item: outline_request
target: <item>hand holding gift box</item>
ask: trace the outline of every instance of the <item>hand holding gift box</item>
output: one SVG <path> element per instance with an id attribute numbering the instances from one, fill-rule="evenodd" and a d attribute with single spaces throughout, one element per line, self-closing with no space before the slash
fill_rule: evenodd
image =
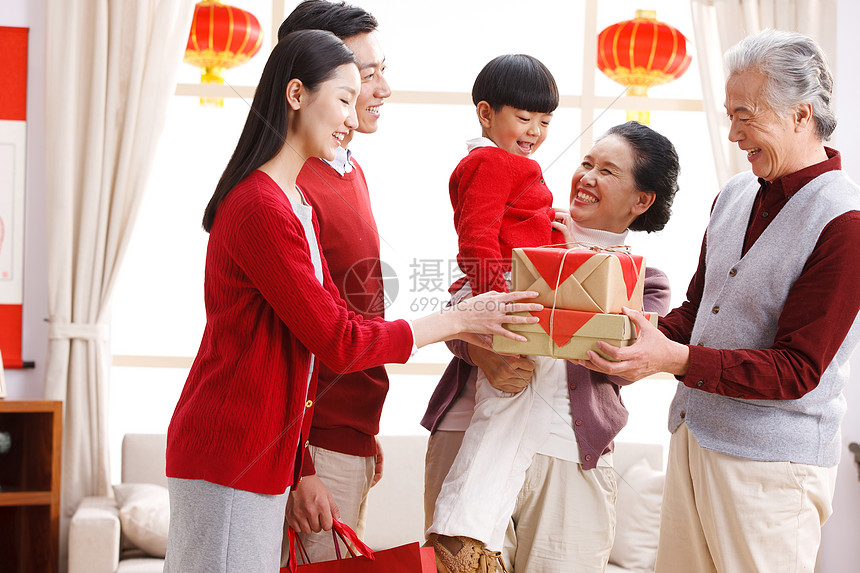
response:
<path id="1" fill-rule="evenodd" d="M 597 350 L 596 342 L 602 340 L 617 347 L 628 346 L 635 342 L 637 334 L 633 322 L 622 313 L 623 306 L 641 311 L 643 306 L 645 263 L 643 257 L 630 254 L 627 247 L 606 248 L 589 246 L 571 249 L 548 247 L 514 249 L 512 260 L 512 289 L 537 291 L 541 294 L 534 300 L 546 306 L 544 310 L 531 314 L 540 318 L 539 324 L 511 325 L 509 329 L 527 337 L 526 343 L 494 336 L 493 350 L 503 353 L 536 355 L 570 359 L 586 359 L 586 350 Z M 656 325 L 657 314 L 645 313 L 646 318 Z"/>
<path id="2" fill-rule="evenodd" d="M 645 268 L 644 257 L 630 254 L 627 247 L 604 248 L 592 246 L 582 246 L 572 249 L 551 247 L 519 248 L 513 250 L 512 261 L 512 290 L 532 290 L 542 293 L 535 301 L 547 307 L 598 313 L 621 313 L 624 306 L 638 310 L 642 310 Z"/>
<path id="3" fill-rule="evenodd" d="M 493 349 L 500 353 L 534 355 L 577 360 L 588 359 L 586 352 L 592 349 L 605 358 L 609 358 L 597 349 L 596 342 L 601 340 L 618 347 L 628 346 L 636 342 L 637 334 L 634 323 L 625 314 L 610 314 L 546 308 L 529 314 L 539 317 L 540 322 L 533 324 L 508 324 L 507 328 L 527 338 L 527 342 L 521 342 L 495 335 L 493 342 Z M 658 317 L 656 313 L 642 313 L 656 327 Z"/>

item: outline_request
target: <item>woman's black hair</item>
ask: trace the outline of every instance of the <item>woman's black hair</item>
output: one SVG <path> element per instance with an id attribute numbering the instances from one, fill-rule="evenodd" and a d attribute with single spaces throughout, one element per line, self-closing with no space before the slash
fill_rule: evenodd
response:
<path id="1" fill-rule="evenodd" d="M 308 91 L 313 92 L 324 82 L 332 77 L 339 66 L 356 62 L 353 52 L 332 33 L 319 30 L 305 30 L 292 33 L 283 38 L 274 48 L 264 68 L 245 124 L 234 151 L 204 212 L 203 227 L 207 232 L 211 230 L 218 207 L 233 187 L 255 170 L 276 155 L 284 144 L 288 126 L 288 105 L 286 101 L 287 84 L 293 79 L 299 79 Z"/>
<path id="2" fill-rule="evenodd" d="M 655 193 L 655 201 L 649 209 L 634 220 L 629 227 L 630 230 L 651 232 L 663 230 L 670 217 L 673 200 L 678 188 L 677 180 L 680 170 L 678 155 L 670 140 L 649 127 L 637 122 L 632 121 L 610 128 L 600 139 L 613 135 L 623 138 L 632 149 L 634 159 L 633 174 L 635 185 L 639 191 L 651 192 Z"/>
<path id="3" fill-rule="evenodd" d="M 484 66 L 477 76 L 472 89 L 472 101 L 476 106 L 481 101 L 486 101 L 494 111 L 498 111 L 505 105 L 532 112 L 543 113 L 552 113 L 559 105 L 559 94 L 556 82 L 546 66 L 534 57 L 522 54 L 509 54 L 496 57 Z"/>

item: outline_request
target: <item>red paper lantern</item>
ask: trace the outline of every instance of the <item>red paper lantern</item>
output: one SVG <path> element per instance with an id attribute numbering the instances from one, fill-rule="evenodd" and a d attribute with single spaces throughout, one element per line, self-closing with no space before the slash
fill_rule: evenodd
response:
<path id="1" fill-rule="evenodd" d="M 259 50 L 262 43 L 262 32 L 258 19 L 252 14 L 239 8 L 223 4 L 222 0 L 204 0 L 196 4 L 191 28 L 183 62 L 202 68 L 201 83 L 224 83 L 223 70 L 247 63 Z M 213 100 L 201 97 L 201 103 L 213 103 L 222 107 L 223 99 Z"/>
<path id="2" fill-rule="evenodd" d="M 673 27 L 656 19 L 656 12 L 651 10 L 638 10 L 634 19 L 616 23 L 601 31 L 598 38 L 597 57 L 598 68 L 611 79 L 627 87 L 627 95 L 647 96 L 648 87 L 667 83 L 676 79 L 686 72 L 691 62 L 691 56 L 687 51 L 687 38 Z M 647 124 L 650 114 L 646 112 L 628 112 L 628 120 L 636 120 Z"/>

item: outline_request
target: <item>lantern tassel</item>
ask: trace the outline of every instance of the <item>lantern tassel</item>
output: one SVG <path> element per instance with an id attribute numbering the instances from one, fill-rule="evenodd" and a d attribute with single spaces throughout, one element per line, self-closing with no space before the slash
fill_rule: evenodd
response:
<path id="1" fill-rule="evenodd" d="M 648 111 L 626 110 L 626 121 L 634 121 L 644 125 L 650 125 L 650 112 Z M 626 95 L 638 97 L 647 97 L 648 93 L 648 86 L 638 85 L 628 85 L 626 89 Z"/>
<path id="2" fill-rule="evenodd" d="M 201 70 L 201 84 L 208 84 L 213 83 L 223 85 L 224 83 L 224 69 L 226 68 L 214 66 L 215 67 L 203 67 Z M 200 97 L 200 105 L 210 107 L 224 108 L 224 98 L 216 98 Z"/>

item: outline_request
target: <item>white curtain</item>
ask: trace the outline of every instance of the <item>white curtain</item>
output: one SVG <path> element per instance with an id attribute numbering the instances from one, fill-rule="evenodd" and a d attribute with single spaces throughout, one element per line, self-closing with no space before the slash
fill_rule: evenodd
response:
<path id="1" fill-rule="evenodd" d="M 61 565 L 65 569 L 67 520 L 83 496 L 109 494 L 110 485 L 107 424 L 109 355 L 108 318 L 110 296 L 131 233 L 175 83 L 190 28 L 195 0 L 46 0 L 46 125 L 49 330 L 45 398 L 64 401 L 62 510 L 61 519 Z"/>
<path id="2" fill-rule="evenodd" d="M 749 169 L 744 153 L 727 139 L 729 126 L 724 106 L 725 76 L 723 62 L 723 53 L 746 36 L 770 28 L 801 32 L 814 38 L 823 48 L 827 54 L 835 54 L 835 29 L 836 0 L 691 0 L 692 16 L 698 62 L 702 84 L 704 105 L 718 179 L 721 187 L 733 174 Z M 830 65 L 836 65 L 831 56 Z"/>

